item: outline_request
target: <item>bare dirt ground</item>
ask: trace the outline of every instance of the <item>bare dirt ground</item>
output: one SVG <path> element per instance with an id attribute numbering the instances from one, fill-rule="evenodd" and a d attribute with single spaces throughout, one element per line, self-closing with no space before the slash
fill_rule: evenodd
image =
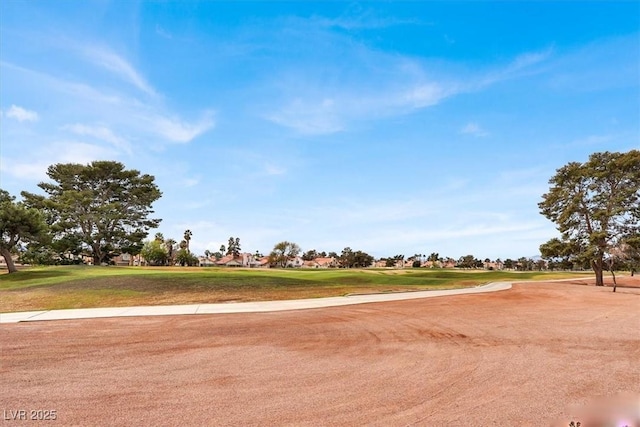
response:
<path id="1" fill-rule="evenodd" d="M 19 411 L 56 410 L 56 421 L 40 421 L 45 425 L 243 425 L 515 426 L 568 425 L 569 420 L 581 421 L 572 405 L 582 405 L 599 396 L 613 396 L 623 392 L 640 397 L 640 277 L 622 279 L 626 286 L 613 293 L 610 288 L 583 286 L 587 281 L 515 285 L 512 290 L 481 295 L 468 295 L 300 311 L 269 313 L 102 319 L 5 324 L 0 327 L 0 408 L 3 426 L 26 423 L 10 420 Z"/>

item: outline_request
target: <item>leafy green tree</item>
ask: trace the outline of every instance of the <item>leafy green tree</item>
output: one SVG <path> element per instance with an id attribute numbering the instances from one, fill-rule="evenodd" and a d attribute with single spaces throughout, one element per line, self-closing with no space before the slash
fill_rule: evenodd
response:
<path id="1" fill-rule="evenodd" d="M 338 261 L 343 268 L 351 268 L 354 262 L 354 254 L 353 250 L 349 247 L 345 247 L 342 251 Z"/>
<path id="2" fill-rule="evenodd" d="M 631 272 L 632 277 L 640 267 L 640 235 L 635 235 L 637 236 L 632 236 L 626 239 L 625 240 L 622 246 L 623 255 L 623 259 L 626 260 L 627 266 Z"/>
<path id="3" fill-rule="evenodd" d="M 49 246 L 37 243 L 39 244 L 28 244 L 25 251 L 20 253 L 19 260 L 22 264 L 41 265 L 55 265 L 60 264 L 61 260 L 57 253 Z"/>
<path id="4" fill-rule="evenodd" d="M 374 257 L 365 252 L 360 250 L 356 250 L 353 255 L 353 262 L 352 266 L 356 268 L 361 268 L 370 267 L 374 261 Z"/>
<path id="5" fill-rule="evenodd" d="M 176 261 L 182 266 L 194 266 L 198 264 L 198 258 L 190 252 L 186 249 L 180 249 L 176 254 Z"/>
<path id="6" fill-rule="evenodd" d="M 405 256 L 401 254 L 399 255 L 394 255 L 393 257 L 389 257 L 385 259 L 385 267 L 394 267 L 400 262 L 404 262 L 404 260 Z"/>
<path id="7" fill-rule="evenodd" d="M 167 255 L 166 248 L 163 242 L 155 239 L 145 242 L 140 254 L 150 265 L 157 266 L 161 266 L 166 264 L 167 260 Z"/>
<path id="8" fill-rule="evenodd" d="M 94 264 L 106 263 L 114 256 L 140 245 L 150 229 L 158 226 L 160 219 L 150 219 L 149 215 L 153 213 L 151 206 L 162 194 L 154 182 L 155 178 L 146 174 L 142 175 L 136 170 L 126 170 L 122 163 L 111 161 L 95 161 L 87 165 L 75 164 L 56 164 L 49 167 L 47 173 L 52 182 L 43 182 L 38 185 L 47 194 L 45 196 L 24 192 L 22 193 L 26 206 L 43 211 L 52 232 L 52 242 L 70 235 L 78 236 L 83 246 L 93 258 Z"/>
<path id="9" fill-rule="evenodd" d="M 286 241 L 283 241 L 276 244 L 271 252 L 269 256 L 269 263 L 272 265 L 284 268 L 289 260 L 298 256 L 301 250 L 299 246 L 295 243 Z"/>
<path id="10" fill-rule="evenodd" d="M 580 265 L 584 264 L 584 251 L 582 251 L 576 242 L 572 242 L 561 240 L 557 238 L 553 238 L 541 245 L 539 249 L 543 259 L 547 261 L 550 269 L 558 267 L 565 269 L 572 269 L 576 264 Z"/>
<path id="11" fill-rule="evenodd" d="M 306 252 L 302 255 L 302 259 L 305 261 L 311 261 L 319 257 L 319 255 L 315 249 L 313 249 Z"/>
<path id="12" fill-rule="evenodd" d="M 618 247 L 624 240 L 640 234 L 640 151 L 632 150 L 626 153 L 606 152 L 592 154 L 586 163 L 571 162 L 557 170 L 555 175 L 550 179 L 550 191 L 543 195 L 539 207 L 542 214 L 556 224 L 562 235 L 562 241 L 569 243 L 571 247 L 579 251 L 575 256 L 588 260 L 596 278 L 596 285 L 600 286 L 604 285 L 603 272 L 605 268 L 605 259 L 612 249 Z"/>
<path id="13" fill-rule="evenodd" d="M 241 251 L 240 238 L 229 237 L 226 254 L 229 255 L 236 257 L 240 256 Z"/>
<path id="14" fill-rule="evenodd" d="M 461 268 L 467 268 L 471 269 L 476 267 L 476 258 L 472 255 L 468 255 L 461 257 L 458 261 L 457 266 Z"/>
<path id="15" fill-rule="evenodd" d="M 524 257 L 520 257 L 517 261 L 517 269 L 521 271 L 529 271 L 533 270 L 535 264 L 533 260 L 529 258 Z"/>
<path id="16" fill-rule="evenodd" d="M 28 242 L 25 251 L 21 253 L 20 260 L 25 263 L 43 265 L 60 265 L 79 264 L 83 263 L 81 256 L 84 253 L 81 240 L 76 234 L 70 234 L 62 236 L 58 240 L 53 240 L 50 233 L 43 233 L 39 239 Z"/>
<path id="17" fill-rule="evenodd" d="M 343 248 L 343 250 L 341 255 L 339 259 L 340 265 L 344 268 L 360 268 L 369 267 L 373 263 L 374 259 L 372 256 L 360 250 L 354 251 L 349 247 Z"/>
<path id="18" fill-rule="evenodd" d="M 0 232 L 1 236 L 0 245 L 0 253 L 5 260 L 9 273 L 15 273 L 17 270 L 13 261 L 11 252 L 16 248 L 18 244 L 40 239 L 46 234 L 46 226 L 43 216 L 38 210 L 29 208 L 20 202 L 15 202 L 15 198 L 8 193 L 7 191 L 0 189 Z"/>
<path id="19" fill-rule="evenodd" d="M 540 271 L 544 270 L 547 268 L 547 264 L 545 260 L 541 259 L 539 259 L 533 264 L 535 264 L 535 268 Z"/>

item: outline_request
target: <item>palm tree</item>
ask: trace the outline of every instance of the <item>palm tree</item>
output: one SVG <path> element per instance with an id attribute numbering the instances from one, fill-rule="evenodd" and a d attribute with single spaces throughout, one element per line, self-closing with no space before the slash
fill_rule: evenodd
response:
<path id="1" fill-rule="evenodd" d="M 173 239 L 170 238 L 165 241 L 165 246 L 167 254 L 167 261 L 169 265 L 173 265 L 174 261 L 174 251 L 175 245 L 177 242 Z"/>
<path id="2" fill-rule="evenodd" d="M 187 229 L 184 233 L 184 239 L 186 242 L 186 248 L 187 252 L 190 252 L 189 243 L 191 239 L 192 235 L 192 234 L 191 230 Z"/>

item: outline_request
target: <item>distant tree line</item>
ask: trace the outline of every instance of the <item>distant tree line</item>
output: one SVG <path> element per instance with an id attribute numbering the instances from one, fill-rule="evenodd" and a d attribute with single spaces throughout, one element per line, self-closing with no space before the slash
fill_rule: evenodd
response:
<path id="1" fill-rule="evenodd" d="M 84 165 L 71 163 L 51 165 L 46 173 L 51 181 L 38 184 L 44 195 L 22 191 L 22 201 L 18 201 L 6 191 L 0 189 L 0 254 L 4 258 L 10 272 L 17 271 L 11 256 L 19 251 L 21 262 L 33 264 L 58 264 L 82 262 L 82 256 L 90 256 L 94 265 L 108 264 L 121 254 L 140 255 L 149 265 L 197 265 L 199 260 L 189 247 L 194 233 L 186 229 L 180 242 L 157 233 L 152 240 L 145 240 L 151 229 L 157 228 L 161 220 L 153 217 L 152 205 L 162 194 L 156 185 L 154 177 L 135 170 L 127 170 L 122 163 L 111 161 L 97 161 Z M 461 268 L 491 268 L 495 265 L 509 270 L 576 269 L 593 269 L 598 286 L 603 284 L 603 271 L 627 268 L 633 273 L 640 267 L 640 151 L 632 150 L 626 153 L 593 153 L 585 163 L 572 162 L 560 168 L 550 180 L 550 188 L 539 205 L 542 214 L 557 224 L 562 237 L 552 239 L 540 246 L 541 259 L 522 258 L 491 261 L 466 254 L 457 260 L 437 254 L 394 255 L 379 260 L 387 267 L 403 266 L 438 268 L 446 265 Z M 376 259 L 366 252 L 345 247 L 340 253 L 310 250 L 303 253 L 299 245 L 289 241 L 276 243 L 267 257 L 272 267 L 287 267 L 291 259 L 301 256 L 302 261 L 310 261 L 319 258 L 333 258 L 341 268 L 370 267 Z M 238 257 L 242 254 L 240 238 L 231 236 L 216 252 L 205 251 L 206 257 L 220 260 L 225 256 Z"/>

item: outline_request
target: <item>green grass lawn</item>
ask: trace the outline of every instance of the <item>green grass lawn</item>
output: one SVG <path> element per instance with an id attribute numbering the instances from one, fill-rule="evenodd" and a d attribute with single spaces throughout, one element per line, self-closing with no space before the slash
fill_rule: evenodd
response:
<path id="1" fill-rule="evenodd" d="M 61 266 L 57 267 L 36 267 L 23 270 L 16 274 L 0 274 L 0 312 L 51 309 L 142 305 L 154 305 L 272 300 L 337 296 L 358 293 L 389 292 L 466 287 L 496 281 L 546 280 L 550 279 L 589 276 L 589 274 L 535 272 L 514 272 L 408 269 L 394 270 L 380 269 L 346 270 L 340 269 L 318 270 L 294 269 L 236 269 L 206 268 Z"/>

